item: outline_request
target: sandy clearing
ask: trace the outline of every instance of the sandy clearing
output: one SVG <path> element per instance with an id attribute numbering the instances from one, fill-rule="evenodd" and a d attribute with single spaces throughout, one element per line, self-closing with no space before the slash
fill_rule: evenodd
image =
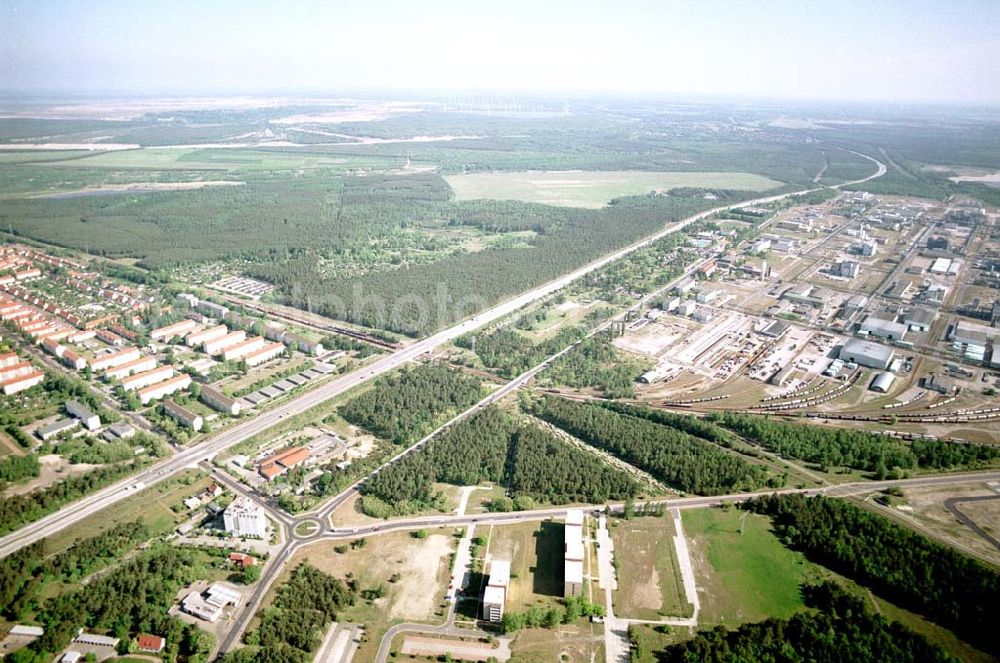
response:
<path id="1" fill-rule="evenodd" d="M 31 196 L 33 198 L 61 198 L 72 197 L 76 194 L 83 195 L 98 193 L 113 193 L 170 191 L 193 190 L 218 186 L 241 186 L 246 183 L 242 181 L 215 181 L 180 182 L 172 183 L 132 183 L 108 185 L 99 185 L 76 190 L 64 191 Z"/>
<path id="2" fill-rule="evenodd" d="M 957 183 L 966 182 L 989 184 L 1000 184 L 1000 172 L 996 172 L 978 176 L 967 175 L 948 177 L 949 180 Z"/>
<path id="3" fill-rule="evenodd" d="M 5 496 L 22 495 L 37 489 L 45 488 L 72 475 L 83 474 L 99 466 L 88 464 L 71 464 L 56 453 L 38 457 L 41 466 L 39 477 L 23 484 L 9 486 L 4 493 Z"/>
<path id="4" fill-rule="evenodd" d="M 438 583 L 438 574 L 442 564 L 446 564 L 451 550 L 451 537 L 439 534 L 433 534 L 424 539 L 419 554 L 406 554 L 404 563 L 399 570 L 402 576 L 399 586 L 399 600 L 395 601 L 390 612 L 390 617 L 406 620 L 421 620 L 429 618 L 433 613 L 435 606 L 441 597 L 433 589 Z"/>
<path id="5" fill-rule="evenodd" d="M 125 150 L 138 149 L 142 146 L 135 144 L 109 143 L 5 143 L 0 145 L 0 151 L 73 151 L 77 150 L 100 151 L 116 151 Z"/>

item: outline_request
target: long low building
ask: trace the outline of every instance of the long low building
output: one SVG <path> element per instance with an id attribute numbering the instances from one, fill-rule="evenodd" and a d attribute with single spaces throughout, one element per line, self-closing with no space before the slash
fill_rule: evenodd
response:
<path id="1" fill-rule="evenodd" d="M 5 395 L 12 395 L 28 389 L 44 382 L 44 372 L 36 370 L 27 374 L 15 377 L 2 382 L 2 390 Z"/>
<path id="2" fill-rule="evenodd" d="M 202 343 L 202 349 L 206 354 L 213 355 L 220 353 L 226 349 L 246 340 L 246 331 L 238 330 L 226 334 L 220 337 L 206 341 Z"/>
<path id="3" fill-rule="evenodd" d="M 190 386 L 191 382 L 190 375 L 182 374 L 167 380 L 153 385 L 140 390 L 138 393 L 142 404 L 146 405 L 152 401 L 177 392 Z"/>
<path id="4" fill-rule="evenodd" d="M 121 387 L 126 391 L 140 389 L 170 379 L 174 374 L 174 369 L 170 366 L 162 366 L 121 379 Z"/>
<path id="5" fill-rule="evenodd" d="M 130 347 L 118 351 L 97 356 L 90 360 L 90 366 L 92 370 L 97 371 L 115 367 L 138 359 L 142 355 L 137 347 Z"/>
<path id="6" fill-rule="evenodd" d="M 132 374 L 137 374 L 151 370 L 156 367 L 157 363 L 155 357 L 149 356 L 145 356 L 135 360 L 127 362 L 116 367 L 110 368 L 105 371 L 105 379 L 112 380 L 122 379 Z"/>
<path id="7" fill-rule="evenodd" d="M 171 400 L 165 400 L 162 405 L 165 413 L 179 423 L 197 432 L 203 427 L 203 419 L 201 415 L 179 405 Z"/>
<path id="8" fill-rule="evenodd" d="M 27 361 L 21 361 L 13 365 L 0 369 L 0 381 L 6 381 L 18 377 L 27 375 L 35 371 L 34 365 Z"/>
<path id="9" fill-rule="evenodd" d="M 253 367 L 262 364 L 279 356 L 285 351 L 285 347 L 283 343 L 279 342 L 275 342 L 266 345 L 255 351 L 245 356 L 243 360 L 249 367 Z"/>
<path id="10" fill-rule="evenodd" d="M 222 357 L 224 361 L 231 361 L 238 360 L 253 352 L 262 348 L 266 342 L 263 337 L 258 336 L 243 341 L 227 348 L 223 350 Z"/>
<path id="11" fill-rule="evenodd" d="M 175 337 L 181 336 L 195 330 L 198 325 L 194 320 L 186 319 L 176 323 L 152 330 L 150 333 L 150 339 L 158 341 L 167 341 Z"/>
<path id="12" fill-rule="evenodd" d="M 218 325 L 192 332 L 186 337 L 185 342 L 189 347 L 196 347 L 208 341 L 220 338 L 230 332 L 225 325 Z"/>

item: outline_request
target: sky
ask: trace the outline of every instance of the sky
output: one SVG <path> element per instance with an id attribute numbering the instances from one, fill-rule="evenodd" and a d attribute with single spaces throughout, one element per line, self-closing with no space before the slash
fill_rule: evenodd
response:
<path id="1" fill-rule="evenodd" d="M 388 89 L 430 93 L 467 91 L 525 93 L 609 92 L 642 95 L 684 95 L 815 100 L 1000 105 L 1000 0 L 533 0 L 411 0 L 294 0 L 266 2 L 259 0 L 0 0 L 0 91 L 7 93 L 169 94 L 176 95 L 300 93 L 321 94 Z"/>

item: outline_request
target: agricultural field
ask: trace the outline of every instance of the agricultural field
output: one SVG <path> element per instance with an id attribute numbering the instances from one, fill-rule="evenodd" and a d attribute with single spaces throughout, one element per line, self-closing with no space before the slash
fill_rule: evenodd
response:
<path id="1" fill-rule="evenodd" d="M 651 172 L 629 171 L 529 171 L 525 172 L 479 173 L 446 176 L 446 180 L 453 190 L 458 200 L 510 200 L 566 207 L 602 208 L 615 198 L 667 192 L 671 189 L 686 187 L 748 191 L 763 191 L 781 186 L 781 183 L 760 175 L 735 172 Z"/>

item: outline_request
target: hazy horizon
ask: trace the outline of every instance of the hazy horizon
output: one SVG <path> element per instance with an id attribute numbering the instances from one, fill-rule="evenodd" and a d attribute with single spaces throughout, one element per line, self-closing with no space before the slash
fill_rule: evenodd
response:
<path id="1" fill-rule="evenodd" d="M 540 7 L 521 1 L 486 7 L 445 0 L 416 4 L 388 1 L 340 6 L 310 1 L 283 7 L 264 2 L 216 2 L 206 6 L 187 0 L 161 6 L 121 1 L 28 3 L 16 0 L 0 6 L 1 93 L 6 95 L 285 96 L 388 92 L 429 95 L 468 92 L 504 94 L 632 95 L 647 98 L 686 96 L 707 99 L 1000 106 L 1000 3 L 972 0 L 945 6 L 926 0 L 907 3 L 850 1 L 833 7 L 817 2 L 725 3 L 633 2 L 552 2 Z"/>

